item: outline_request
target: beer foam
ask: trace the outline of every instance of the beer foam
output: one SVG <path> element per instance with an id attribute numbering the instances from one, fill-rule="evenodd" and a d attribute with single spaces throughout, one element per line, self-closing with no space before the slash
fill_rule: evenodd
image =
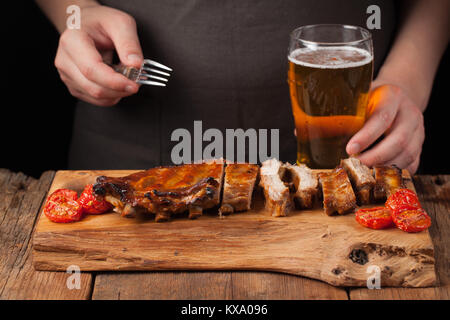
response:
<path id="1" fill-rule="evenodd" d="M 370 63 L 373 59 L 372 55 L 366 50 L 358 48 L 347 46 L 338 47 L 337 45 L 332 47 L 303 48 L 295 49 L 288 57 L 289 60 L 295 64 L 304 66 L 308 67 L 324 69 L 339 69 L 343 68 L 358 67 Z M 303 53 L 318 53 L 320 52 L 323 63 L 314 63 L 298 60 L 297 57 Z M 346 61 L 345 57 L 340 57 L 336 55 L 336 51 L 344 51 L 348 52 L 351 51 L 356 52 L 365 58 L 359 61 L 350 62 Z M 330 55 L 325 53 L 330 50 Z"/>

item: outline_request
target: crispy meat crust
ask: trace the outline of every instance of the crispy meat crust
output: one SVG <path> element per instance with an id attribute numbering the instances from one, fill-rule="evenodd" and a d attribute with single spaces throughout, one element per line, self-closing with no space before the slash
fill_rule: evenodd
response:
<path id="1" fill-rule="evenodd" d="M 171 213 L 180 213 L 192 209 L 192 217 L 197 217 L 199 213 L 199 208 L 206 209 L 219 205 L 221 185 L 224 169 L 223 161 L 216 162 L 181 165 L 182 166 L 159 167 L 135 173 L 128 176 L 119 178 L 99 176 L 93 188 L 95 194 L 108 200 L 109 196 L 119 200 L 125 208 L 127 204 L 134 208 L 141 208 L 148 212 L 157 214 L 156 221 L 167 220 Z"/>
<path id="2" fill-rule="evenodd" d="M 347 174 L 345 170 L 340 166 L 339 166 L 330 172 L 319 173 L 319 178 L 321 186 L 322 186 L 324 210 L 327 215 L 331 215 L 337 212 L 339 214 L 344 214 L 353 211 L 356 207 L 356 198 Z"/>
<path id="3" fill-rule="evenodd" d="M 233 212 L 250 210 L 253 191 L 259 171 L 259 167 L 255 164 L 241 163 L 227 163 L 225 170 L 224 186 L 223 189 L 222 205 L 219 211 L 219 215 L 232 213 Z"/>
<path id="4" fill-rule="evenodd" d="M 305 165 L 302 164 L 298 165 L 293 165 L 287 164 L 286 166 L 290 173 L 290 174 L 295 192 L 293 196 L 294 196 L 294 201 L 297 206 L 302 209 L 308 208 L 312 208 L 319 191 L 317 174 Z"/>
<path id="5" fill-rule="evenodd" d="M 260 171 L 260 186 L 264 189 L 265 203 L 266 208 L 274 217 L 286 216 L 293 208 L 292 200 L 289 192 L 289 188 L 283 183 L 282 178 L 286 169 L 281 162 L 276 159 L 270 159 L 263 162 Z"/>
<path id="6" fill-rule="evenodd" d="M 371 173 L 371 171 L 368 167 L 361 163 L 359 159 L 351 157 L 351 158 L 341 160 L 341 166 L 345 169 L 354 188 L 357 198 L 358 204 L 361 205 L 369 204 L 371 201 L 371 192 L 375 184 L 375 180 Z"/>
<path id="7" fill-rule="evenodd" d="M 399 189 L 405 187 L 403 182 L 402 173 L 401 169 L 395 166 L 376 166 L 373 170 L 375 178 L 375 185 L 373 194 L 376 201 L 384 201 L 392 194 Z"/>

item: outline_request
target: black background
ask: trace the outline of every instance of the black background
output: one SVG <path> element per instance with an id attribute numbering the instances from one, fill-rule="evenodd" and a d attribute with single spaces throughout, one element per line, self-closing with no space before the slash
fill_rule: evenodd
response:
<path id="1" fill-rule="evenodd" d="M 13 171 L 20 171 L 38 178 L 44 170 L 66 169 L 67 163 L 67 153 L 71 135 L 74 106 L 76 101 L 69 93 L 61 81 L 53 63 L 57 48 L 59 35 L 33 1 L 12 1 L 3 4 L 0 10 L 2 23 L 1 32 L 2 47 L 1 54 L 2 95 L 1 100 L 2 109 L 1 114 L 0 132 L 2 139 L 0 162 L 0 168 L 7 168 Z M 425 117 L 426 138 L 424 144 L 421 162 L 418 173 L 427 174 L 450 173 L 446 151 L 448 144 L 448 104 L 448 90 L 449 50 L 447 49 L 438 71 Z"/>
<path id="2" fill-rule="evenodd" d="M 448 310 L 448 300 L 440 301 L 421 300 L 417 301 L 389 301 L 371 300 L 367 301 L 331 300 L 308 301 L 290 300 L 248 300 L 244 301 L 236 300 L 174 300 L 166 301 L 154 300 L 146 301 L 142 300 L 136 301 L 127 300 L 85 301 L 18 301 L 0 301 L 2 311 L 9 309 L 16 315 L 27 314 L 32 308 L 36 312 L 45 312 L 47 317 L 51 319 L 55 318 L 70 311 L 71 316 L 78 318 L 85 317 L 87 313 L 92 316 L 99 316 L 103 318 L 117 317 L 117 314 L 129 315 L 130 311 L 148 313 L 151 318 L 190 320 L 209 319 L 217 320 L 222 319 L 242 320 L 252 319 L 256 320 L 289 319 L 301 319 L 310 315 L 316 318 L 324 318 L 328 316 L 336 318 L 345 317 L 372 319 L 378 319 L 382 316 L 388 314 L 394 318 L 406 319 L 424 317 L 430 314 L 430 310 L 438 313 Z M 268 310 L 266 315 L 223 314 L 227 305 L 247 306 L 251 304 L 266 305 Z M 223 310 L 221 314 L 217 311 L 211 319 L 208 315 L 182 315 L 181 310 L 189 304 L 194 306 L 211 307 Z"/>

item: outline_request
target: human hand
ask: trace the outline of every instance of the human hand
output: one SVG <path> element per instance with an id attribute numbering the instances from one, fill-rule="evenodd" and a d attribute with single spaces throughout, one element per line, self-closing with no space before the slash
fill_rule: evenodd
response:
<path id="1" fill-rule="evenodd" d="M 114 49 L 118 54 L 120 61 L 126 65 L 139 68 L 144 60 L 137 33 L 135 20 L 129 15 L 121 11 L 104 6 L 96 5 L 81 9 L 82 24 L 79 30 L 67 29 L 61 34 L 58 48 L 54 63 L 63 81 L 72 95 L 89 103 L 100 106 L 111 106 L 117 104 L 121 98 L 134 94 L 138 91 L 139 85 L 116 72 L 103 61 L 111 62 Z"/>
<path id="2" fill-rule="evenodd" d="M 384 84 L 380 81 L 374 81 L 374 86 L 369 99 L 369 116 L 367 121 L 364 125 L 349 141 L 346 148 L 347 153 L 351 155 L 361 152 L 358 157 L 362 162 L 368 166 L 379 165 L 390 165 L 394 164 L 401 168 L 406 168 L 412 174 L 416 172 L 420 161 L 420 156 L 425 135 L 424 128 L 423 114 L 419 108 L 409 97 L 405 90 L 397 86 L 389 84 Z M 378 139 L 381 135 L 385 135 L 383 139 L 373 147 L 367 150 L 368 147 Z"/>

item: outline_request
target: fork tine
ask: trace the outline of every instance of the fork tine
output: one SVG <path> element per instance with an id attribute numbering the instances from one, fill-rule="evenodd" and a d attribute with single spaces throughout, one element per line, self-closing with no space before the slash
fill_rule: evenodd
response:
<path id="1" fill-rule="evenodd" d="M 142 77 L 140 78 L 141 80 L 145 80 L 147 79 L 143 79 L 141 78 L 143 77 L 150 78 L 163 81 L 166 82 L 168 81 L 168 79 L 161 77 L 156 76 L 145 73 L 141 73 L 140 77 Z"/>
<path id="2" fill-rule="evenodd" d="M 170 71 L 172 71 L 172 69 L 162 64 L 149 59 L 144 59 L 144 64 L 146 63 L 154 66 L 157 67 Z"/>
<path id="3" fill-rule="evenodd" d="M 166 85 L 165 83 L 161 83 L 156 81 L 144 80 L 137 80 L 136 82 L 140 84 L 152 85 L 157 86 L 161 86 L 165 87 Z"/>
<path id="4" fill-rule="evenodd" d="M 153 68 L 143 67 L 142 69 L 146 71 L 153 72 L 163 75 L 168 76 L 170 76 L 170 74 L 159 70 Z"/>

